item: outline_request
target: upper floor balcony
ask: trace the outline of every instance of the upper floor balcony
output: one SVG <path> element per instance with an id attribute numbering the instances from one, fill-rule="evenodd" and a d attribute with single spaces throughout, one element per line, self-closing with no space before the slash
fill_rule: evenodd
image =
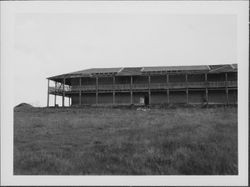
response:
<path id="1" fill-rule="evenodd" d="M 103 85 L 103 84 L 96 86 L 98 85 L 91 85 L 73 86 L 65 86 L 64 89 L 66 93 L 70 93 L 82 91 L 97 91 L 95 90 L 102 91 L 131 91 L 129 90 L 138 91 L 142 90 L 140 91 L 151 89 L 151 90 L 164 89 L 175 89 L 196 88 L 226 88 L 224 87 L 232 88 L 236 88 L 237 86 L 237 81 L 223 81 L 219 82 L 177 82 L 161 83 L 141 84 L 111 84 Z M 49 87 L 49 93 L 53 94 L 58 93 L 58 94 L 63 93 L 63 86 L 59 86 L 61 87 Z"/>

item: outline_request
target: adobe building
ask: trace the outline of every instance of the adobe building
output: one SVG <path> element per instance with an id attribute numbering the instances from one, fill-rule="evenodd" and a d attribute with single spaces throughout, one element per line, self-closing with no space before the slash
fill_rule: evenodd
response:
<path id="1" fill-rule="evenodd" d="M 53 105 L 56 105 L 56 96 L 62 96 L 62 106 L 65 106 L 65 99 L 68 98 L 69 102 L 69 106 L 90 105 L 147 105 L 170 104 L 237 104 L 237 64 L 227 64 L 225 65 L 212 65 L 190 66 L 149 67 L 136 67 L 114 68 L 94 68 L 60 75 L 47 78 L 48 80 L 48 93 L 47 106 L 51 106 L 49 99 L 50 94 L 54 95 L 54 100 Z M 51 88 L 50 81 L 55 82 Z"/>

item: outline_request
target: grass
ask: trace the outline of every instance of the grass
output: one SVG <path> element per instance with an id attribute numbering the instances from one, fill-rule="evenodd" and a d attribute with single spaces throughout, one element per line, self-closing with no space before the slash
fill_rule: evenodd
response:
<path id="1" fill-rule="evenodd" d="M 14 174 L 17 175 L 238 175 L 237 138 L 237 108 L 231 108 L 189 108 L 167 109 L 152 109 L 148 111 L 138 111 L 134 109 L 105 108 L 57 109 L 36 108 L 23 111 L 15 111 L 14 116 Z"/>

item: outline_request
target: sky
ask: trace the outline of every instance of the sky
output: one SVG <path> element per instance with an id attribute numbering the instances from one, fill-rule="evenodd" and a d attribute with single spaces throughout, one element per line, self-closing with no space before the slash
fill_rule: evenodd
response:
<path id="1" fill-rule="evenodd" d="M 45 106 L 47 101 L 47 82 L 46 78 L 55 75 L 77 71 L 89 68 L 110 67 L 143 66 L 195 65 L 200 65 L 237 63 L 237 32 L 237 20 L 235 15 L 199 14 L 180 14 L 120 13 L 100 13 L 19 13 L 15 15 L 14 36 L 14 47 L 13 51 L 14 63 L 14 81 L 16 86 L 15 97 L 15 105 L 24 102 L 29 103 L 35 106 Z M 53 97 L 51 96 L 51 105 Z"/>

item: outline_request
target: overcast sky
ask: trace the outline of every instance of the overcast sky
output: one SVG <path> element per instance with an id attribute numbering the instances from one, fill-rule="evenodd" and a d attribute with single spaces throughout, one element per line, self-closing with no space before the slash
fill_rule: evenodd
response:
<path id="1" fill-rule="evenodd" d="M 15 15 L 14 40 L 14 48 L 13 55 L 16 60 L 15 63 L 14 75 L 16 87 L 15 104 L 26 102 L 38 106 L 46 106 L 46 100 L 47 84 L 46 77 L 80 70 L 88 68 L 107 67 L 146 66 L 191 65 L 236 63 L 237 56 L 236 51 L 237 44 L 236 31 L 237 25 L 236 16 L 232 15 L 196 14 L 197 15 L 175 14 L 156 14 L 94 13 L 73 14 L 71 13 L 60 13 L 50 14 L 46 13 L 20 14 Z"/>

